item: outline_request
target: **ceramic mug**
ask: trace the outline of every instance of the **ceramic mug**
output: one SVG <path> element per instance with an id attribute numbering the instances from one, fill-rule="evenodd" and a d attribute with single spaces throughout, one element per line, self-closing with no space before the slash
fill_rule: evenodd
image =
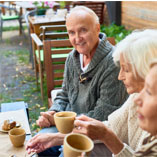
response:
<path id="1" fill-rule="evenodd" d="M 54 118 L 55 124 L 59 132 L 63 133 L 64 134 L 70 133 L 73 129 L 74 127 L 74 121 L 77 114 L 75 112 L 67 111 L 61 111 L 63 112 L 58 112 L 54 114 Z"/>
<path id="2" fill-rule="evenodd" d="M 63 150 L 64 154 L 64 157 L 78 157 L 87 156 L 85 157 L 89 156 L 90 153 L 94 146 L 93 142 L 90 138 L 85 135 L 77 133 L 71 133 L 73 134 L 68 134 L 64 139 L 64 146 Z"/>
<path id="3" fill-rule="evenodd" d="M 16 147 L 24 146 L 23 145 L 25 140 L 26 134 L 25 130 L 21 128 L 13 128 L 15 129 L 11 129 L 9 132 L 9 137 L 11 141 L 12 144 Z"/>

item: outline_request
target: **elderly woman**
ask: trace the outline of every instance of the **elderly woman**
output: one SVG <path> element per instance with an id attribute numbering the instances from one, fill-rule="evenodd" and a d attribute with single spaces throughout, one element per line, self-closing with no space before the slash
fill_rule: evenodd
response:
<path id="1" fill-rule="evenodd" d="M 137 106 L 137 111 L 138 115 L 139 125 L 143 130 L 145 130 L 151 134 L 146 138 L 144 139 L 143 144 L 139 151 L 134 154 L 134 156 L 139 157 L 148 156 L 152 156 L 156 157 L 157 155 L 157 57 L 152 63 L 150 67 L 150 71 L 147 76 L 145 80 L 145 84 L 143 89 L 135 100 L 135 102 Z"/>
<path id="2" fill-rule="evenodd" d="M 122 80 L 126 87 L 127 91 L 131 95 L 121 108 L 112 113 L 108 118 L 108 122 L 106 123 L 107 127 L 101 122 L 93 119 L 86 116 L 82 116 L 78 117 L 75 123 L 76 128 L 72 131 L 86 134 L 94 140 L 99 140 L 104 143 L 115 156 L 122 156 L 126 157 L 127 156 L 123 151 L 129 145 L 133 150 L 137 150 L 141 146 L 143 139 L 148 133 L 142 130 L 138 125 L 136 113 L 136 106 L 134 102 L 135 95 L 141 91 L 144 86 L 144 80 L 148 72 L 150 62 L 152 59 L 157 57 L 157 30 L 145 30 L 140 32 L 134 32 L 118 44 L 113 56 L 115 63 L 120 62 L 121 69 L 119 75 L 119 80 Z M 104 150 L 103 152 L 104 145 L 99 151 L 95 149 L 96 156 L 100 156 L 105 154 Z"/>

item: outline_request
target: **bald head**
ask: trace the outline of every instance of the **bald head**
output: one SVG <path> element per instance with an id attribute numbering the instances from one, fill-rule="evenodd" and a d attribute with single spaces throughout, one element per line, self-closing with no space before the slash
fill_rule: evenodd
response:
<path id="1" fill-rule="evenodd" d="M 82 6 L 78 6 L 78 7 L 73 8 L 69 14 L 67 16 L 66 21 L 66 25 L 69 36 L 69 38 L 72 44 L 75 48 L 80 54 L 89 55 L 94 54 L 96 48 L 98 44 L 99 40 L 100 25 L 97 16 L 92 10 Z"/>
<path id="2" fill-rule="evenodd" d="M 84 6 L 77 6 L 71 10 L 69 14 L 67 14 L 66 19 L 66 23 L 70 20 L 71 20 L 72 17 L 77 18 L 77 17 L 86 18 L 90 18 L 94 25 L 95 24 L 99 24 L 99 19 L 97 15 L 96 15 L 94 11 Z"/>

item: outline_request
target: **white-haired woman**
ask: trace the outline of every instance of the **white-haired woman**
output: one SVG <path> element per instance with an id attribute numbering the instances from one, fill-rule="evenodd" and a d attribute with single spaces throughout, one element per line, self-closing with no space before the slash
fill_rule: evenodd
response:
<path id="1" fill-rule="evenodd" d="M 136 106 L 134 102 L 134 99 L 143 88 L 144 86 L 144 80 L 149 70 L 149 64 L 152 59 L 157 57 L 157 30 L 148 29 L 143 31 L 134 32 L 128 36 L 118 44 L 114 53 L 113 56 L 115 62 L 120 64 L 121 69 L 119 75 L 119 80 L 122 80 L 126 87 L 129 94 L 131 94 L 127 101 L 126 101 L 122 107 L 114 112 L 108 117 L 108 121 L 105 126 L 102 122 L 95 120 L 86 116 L 77 117 L 75 123 L 76 129 L 73 131 L 85 134 L 92 138 L 94 140 L 99 140 L 105 144 L 115 156 L 126 157 L 126 149 L 131 147 L 133 150 L 137 150 L 142 144 L 143 139 L 147 136 L 148 133 L 142 130 L 138 125 L 136 113 Z M 95 153 L 97 153 L 97 156 L 104 155 L 103 146 L 99 151 L 95 150 Z M 134 154 L 134 151 L 130 152 Z"/>

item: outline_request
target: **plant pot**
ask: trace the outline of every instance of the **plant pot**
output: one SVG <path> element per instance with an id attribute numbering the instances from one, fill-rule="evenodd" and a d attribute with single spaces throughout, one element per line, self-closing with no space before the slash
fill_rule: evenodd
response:
<path id="1" fill-rule="evenodd" d="M 46 11 L 46 9 L 38 9 L 37 11 L 37 15 L 45 15 Z"/>

